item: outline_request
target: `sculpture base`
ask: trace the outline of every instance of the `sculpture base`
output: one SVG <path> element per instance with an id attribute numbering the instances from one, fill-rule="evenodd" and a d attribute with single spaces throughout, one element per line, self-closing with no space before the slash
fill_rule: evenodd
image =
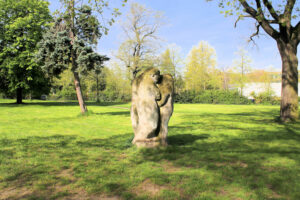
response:
<path id="1" fill-rule="evenodd" d="M 133 142 L 131 142 L 137 146 L 137 147 L 152 148 L 158 147 L 161 146 L 167 146 L 167 144 L 166 140 L 163 140 L 159 137 L 155 137 L 153 138 L 141 139 L 137 140 L 133 140 Z"/>

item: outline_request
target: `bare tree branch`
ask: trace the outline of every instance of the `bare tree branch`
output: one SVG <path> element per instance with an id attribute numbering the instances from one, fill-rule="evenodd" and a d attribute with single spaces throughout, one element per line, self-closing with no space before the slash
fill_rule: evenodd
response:
<path id="1" fill-rule="evenodd" d="M 124 22 L 122 27 L 128 39 L 123 43 L 125 45 L 119 48 L 119 57 L 123 58 L 123 57 L 127 56 L 127 59 L 132 59 L 131 65 L 130 67 L 133 73 L 133 77 L 134 79 L 137 71 L 143 64 L 142 60 L 155 51 L 153 47 L 157 42 L 157 31 L 159 30 L 161 23 L 161 18 L 158 12 L 150 10 L 143 6 L 136 3 L 133 3 L 130 10 L 129 14 L 127 16 L 127 20 Z"/>
<path id="2" fill-rule="evenodd" d="M 284 15 L 286 16 L 288 16 L 286 15 L 291 16 L 292 11 L 294 7 L 296 0 L 288 0 L 286 5 L 285 8 Z"/>
<path id="3" fill-rule="evenodd" d="M 250 15 L 240 15 L 236 21 L 234 25 L 235 29 L 236 27 L 238 22 L 242 19 L 246 17 L 253 17 Z"/>
<path id="4" fill-rule="evenodd" d="M 266 21 L 270 24 L 278 24 L 278 21 L 276 20 L 270 20 L 266 19 Z"/>
<path id="5" fill-rule="evenodd" d="M 261 25 L 258 23 L 256 23 L 256 32 L 251 35 L 250 37 L 250 41 L 251 41 L 256 45 L 255 41 L 252 39 L 256 36 L 259 36 L 259 30 Z"/>
<path id="6" fill-rule="evenodd" d="M 252 7 L 248 4 L 246 0 L 239 0 L 239 1 L 243 7 L 244 7 L 246 12 L 252 16 L 260 25 L 265 31 L 267 33 L 273 38 L 276 39 L 279 37 L 279 33 L 271 26 L 265 18 L 263 14 L 261 12 L 260 14 Z"/>
<path id="7" fill-rule="evenodd" d="M 279 21 L 279 16 L 277 14 L 270 1 L 266 0 L 263 0 L 264 5 L 266 6 L 271 15 L 275 20 Z"/>
<path id="8" fill-rule="evenodd" d="M 261 13 L 262 11 L 261 3 L 260 0 L 256 0 L 257 11 Z"/>

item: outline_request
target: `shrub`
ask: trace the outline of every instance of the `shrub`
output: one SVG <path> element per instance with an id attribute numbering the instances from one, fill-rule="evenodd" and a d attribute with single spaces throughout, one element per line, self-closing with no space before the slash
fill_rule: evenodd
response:
<path id="1" fill-rule="evenodd" d="M 182 93 L 178 94 L 175 95 L 175 102 L 184 103 L 197 103 L 218 104 L 252 104 L 251 100 L 250 100 L 243 96 L 241 96 L 237 90 L 206 90 L 198 93 L 190 91 L 186 91 Z"/>
<path id="2" fill-rule="evenodd" d="M 195 98 L 196 93 L 192 91 L 185 91 L 179 94 L 175 94 L 174 101 L 174 102 L 179 103 L 192 103 L 194 98 Z"/>
<path id="3" fill-rule="evenodd" d="M 273 92 L 270 92 L 266 91 L 268 92 L 264 92 L 258 93 L 256 96 L 255 92 L 253 92 L 250 94 L 254 97 L 256 105 L 257 104 L 263 104 L 267 105 L 268 104 L 275 105 L 279 105 L 280 103 L 280 97 L 276 97 Z"/>

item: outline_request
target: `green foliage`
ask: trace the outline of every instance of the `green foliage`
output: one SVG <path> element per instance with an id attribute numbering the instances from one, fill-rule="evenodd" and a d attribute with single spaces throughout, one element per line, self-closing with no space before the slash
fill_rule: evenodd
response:
<path id="1" fill-rule="evenodd" d="M 204 41 L 200 41 L 199 44 L 191 49 L 187 58 L 185 77 L 186 84 L 185 85 L 187 90 L 193 90 L 198 92 L 204 90 L 211 88 L 217 89 L 221 86 L 220 78 L 218 78 L 218 72 L 215 68 L 216 64 L 216 51 L 208 42 Z"/>
<path id="2" fill-rule="evenodd" d="M 62 88 L 62 90 L 58 92 L 58 96 L 61 96 L 62 99 L 69 100 L 76 100 L 77 98 L 75 89 L 73 83 L 72 85 L 70 84 L 71 85 L 66 85 L 66 86 Z"/>
<path id="3" fill-rule="evenodd" d="M 72 64 L 72 71 L 81 74 L 87 74 L 87 72 L 93 70 L 98 66 L 102 66 L 104 61 L 108 60 L 107 56 L 102 56 L 95 52 L 92 47 L 101 36 L 99 28 L 99 23 L 96 17 L 92 15 L 92 9 L 88 6 L 84 5 L 78 9 L 76 9 L 74 14 L 79 17 L 74 18 L 75 22 L 73 27 L 69 25 L 71 19 L 68 17 L 67 13 L 63 13 L 61 17 L 57 18 L 52 28 L 44 35 L 43 40 L 39 44 L 40 49 L 37 56 L 40 63 L 43 64 L 43 68 L 50 77 L 57 77 Z M 75 63 L 72 63 L 72 51 L 74 53 Z M 74 38 L 70 37 L 70 33 L 74 35 Z"/>
<path id="4" fill-rule="evenodd" d="M 102 67 L 97 70 L 101 70 L 101 72 L 92 70 L 86 74 L 81 76 L 81 81 L 82 91 L 85 99 L 90 101 L 111 102 L 129 102 L 131 99 L 131 89 L 130 82 L 125 76 L 125 71 L 121 70 L 118 66 L 111 67 L 113 68 Z M 76 94 L 74 86 L 74 79 L 71 70 L 66 70 L 61 74 L 59 78 L 55 78 L 53 81 L 52 94 L 50 97 L 52 99 L 76 100 Z M 98 81 L 98 87 L 96 86 Z M 98 94 L 98 99 L 96 98 Z"/>
<path id="5" fill-rule="evenodd" d="M 48 81 L 38 65 L 35 61 L 34 56 L 37 50 L 37 44 L 42 38 L 42 34 L 47 28 L 51 19 L 50 13 L 48 7 L 49 2 L 42 0 L 0 0 L 0 77 L 0 84 L 2 91 L 8 94 L 14 93 L 17 89 L 21 89 L 26 92 L 39 90 L 38 85 L 48 86 Z"/>
<path id="6" fill-rule="evenodd" d="M 262 93 L 255 94 L 255 92 L 252 92 L 251 95 L 254 99 L 256 104 L 260 104 L 273 105 L 280 105 L 280 98 L 275 96 L 274 93 L 275 92 L 270 91 L 266 91 L 264 92 L 260 92 Z"/>
<path id="7" fill-rule="evenodd" d="M 109 69 L 110 68 L 104 68 L 103 72 L 105 75 L 105 84 L 106 82 L 105 90 L 101 91 L 100 96 L 100 101 L 103 102 L 129 102 L 131 99 L 131 86 L 130 82 L 124 75 L 125 70 L 123 70 L 115 63 L 114 67 Z"/>
<path id="8" fill-rule="evenodd" d="M 130 118 L 130 104 L 104 103 L 100 104 L 88 103 L 89 110 L 94 111 L 85 116 L 78 116 L 77 102 L 26 101 L 25 105 L 14 105 L 11 100 L 0 100 L 0 162 L 0 199 L 76 199 L 113 198 L 138 200 L 145 199 L 153 200 L 168 199 L 205 199 L 224 200 L 241 199 L 245 200 L 262 199 L 300 199 L 299 189 L 300 185 L 299 175 L 300 171 L 300 123 L 296 122 L 286 125 L 274 121 L 274 116 L 278 114 L 278 106 L 250 105 L 225 105 L 175 104 L 175 112 L 170 120 L 168 138 L 170 145 L 164 148 L 150 149 L 138 149 L 131 145 L 133 133 Z"/>
<path id="9" fill-rule="evenodd" d="M 184 103 L 196 103 L 215 104 L 251 104 L 251 100 L 250 100 L 245 97 L 240 95 L 238 91 L 234 90 L 203 90 L 205 91 L 198 92 L 190 91 L 186 91 L 175 96 L 175 102 Z"/>
<path id="10" fill-rule="evenodd" d="M 77 37 L 81 39 L 88 43 L 97 44 L 98 38 L 101 37 L 100 26 L 101 26 L 99 22 L 96 17 L 92 15 L 92 11 L 91 7 L 87 6 L 88 5 L 83 5 L 78 9 L 78 13 L 76 19 L 77 31 Z"/>
<path id="11" fill-rule="evenodd" d="M 251 71 L 251 65 L 252 61 L 247 51 L 241 48 L 234 54 L 237 54 L 237 58 L 234 61 L 234 67 L 233 69 L 235 73 L 236 71 L 235 77 L 234 75 L 233 80 L 232 82 L 236 84 L 241 90 L 241 95 L 243 95 L 243 88 L 244 88 L 246 83 L 249 81 L 246 75 Z"/>
<path id="12" fill-rule="evenodd" d="M 165 50 L 166 51 L 161 54 L 161 62 L 159 68 L 159 69 L 162 75 L 163 74 L 171 74 L 174 78 L 176 74 L 176 66 L 172 59 L 170 50 L 169 48 Z"/>
<path id="13" fill-rule="evenodd" d="M 288 1 L 273 1 L 269 0 L 265 1 L 261 1 L 261 0 L 257 1 L 261 8 L 257 8 L 257 3 L 253 1 L 245 0 L 218 0 L 218 4 L 220 8 L 225 9 L 220 12 L 226 16 L 238 15 L 242 20 L 245 16 L 244 14 L 246 10 L 241 4 L 241 3 L 245 2 L 250 6 L 254 7 L 259 12 L 263 13 L 263 18 L 261 15 L 257 14 L 256 18 L 258 19 L 256 20 L 263 20 L 264 17 L 269 18 L 270 18 L 275 14 L 279 16 L 284 14 L 286 8 L 288 8 L 288 10 L 291 14 L 291 19 L 296 19 L 300 17 L 300 6 L 294 1 L 295 6 L 293 6 L 290 8 L 286 5 Z M 209 1 L 214 1 L 212 0 L 206 0 Z"/>
<path id="14" fill-rule="evenodd" d="M 191 90 L 186 90 L 180 93 L 176 93 L 174 98 L 174 102 L 179 103 L 192 103 L 194 98 L 195 98 L 196 94 L 196 92 Z"/>

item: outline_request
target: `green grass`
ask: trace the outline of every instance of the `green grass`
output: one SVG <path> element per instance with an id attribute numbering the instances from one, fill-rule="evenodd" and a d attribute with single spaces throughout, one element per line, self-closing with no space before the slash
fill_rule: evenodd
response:
<path id="1" fill-rule="evenodd" d="M 296 199 L 300 199 L 300 123 L 282 124 L 275 122 L 275 118 L 280 110 L 278 106 L 234 105 L 191 105 L 176 104 L 174 114 L 170 121 L 169 128 L 169 146 L 165 148 L 151 149 L 138 149 L 131 145 L 132 135 L 129 108 L 130 104 L 101 104 L 89 103 L 88 108 L 91 112 L 86 116 L 80 116 L 78 104 L 74 102 L 25 101 L 23 105 L 12 104 L 13 100 L 0 100 L 0 199 L 160 199 Z"/>

